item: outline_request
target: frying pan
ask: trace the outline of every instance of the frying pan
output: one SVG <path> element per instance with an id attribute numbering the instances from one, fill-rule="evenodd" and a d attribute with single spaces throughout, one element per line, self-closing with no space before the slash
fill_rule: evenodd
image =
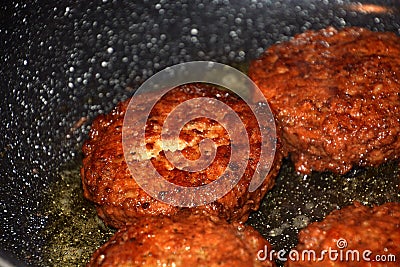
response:
<path id="1" fill-rule="evenodd" d="M 81 160 L 81 146 L 87 135 L 91 122 L 98 114 L 107 112 L 119 101 L 128 98 L 141 83 L 157 71 L 177 63 L 198 60 L 209 60 L 228 64 L 244 69 L 249 61 L 255 58 L 266 48 L 275 42 L 287 40 L 294 35 L 309 29 L 319 29 L 330 25 L 335 27 L 360 26 L 376 31 L 392 31 L 400 34 L 400 14 L 397 1 L 363 1 L 271 0 L 257 1 L 253 0 L 173 1 L 62 1 L 43 1 L 7 2 L 0 6 L 1 111 L 0 156 L 0 234 L 1 266 L 69 266 L 84 265 L 92 251 L 108 238 L 114 231 L 101 224 L 96 217 L 92 205 L 83 200 L 78 171 Z M 279 249 L 295 246 L 297 231 L 312 221 L 319 220 L 331 210 L 358 200 L 366 204 L 377 204 L 389 201 L 399 201 L 398 163 L 389 163 L 379 168 L 355 169 L 345 176 L 339 176 L 328 173 L 317 173 L 307 176 L 295 174 L 289 160 L 285 161 L 276 186 L 267 196 L 260 210 L 251 216 L 249 223 L 254 226 Z"/>

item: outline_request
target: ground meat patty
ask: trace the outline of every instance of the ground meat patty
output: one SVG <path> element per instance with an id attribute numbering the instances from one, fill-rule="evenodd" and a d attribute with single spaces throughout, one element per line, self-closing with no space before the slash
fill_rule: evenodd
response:
<path id="1" fill-rule="evenodd" d="M 260 155 L 261 140 L 257 121 L 250 109 L 239 97 L 215 87 L 203 84 L 191 84 L 178 87 L 168 92 L 154 107 L 147 122 L 146 135 L 147 148 L 154 156 L 150 159 L 158 171 L 166 180 L 172 183 L 187 187 L 207 184 L 217 179 L 224 171 L 228 163 L 231 149 L 229 135 L 221 125 L 210 119 L 204 118 L 195 119 L 183 127 L 179 136 L 183 146 L 179 148 L 186 157 L 192 160 L 199 156 L 199 142 L 206 138 L 211 138 L 217 147 L 216 156 L 210 166 L 202 171 L 192 172 L 177 169 L 166 159 L 159 143 L 162 125 L 167 116 L 176 105 L 191 98 L 202 97 L 217 98 L 231 107 L 244 123 L 249 138 L 250 148 L 249 156 L 243 177 L 231 191 L 221 198 L 209 204 L 191 208 L 182 208 L 169 205 L 153 198 L 140 188 L 131 175 L 125 161 L 121 142 L 123 121 L 129 100 L 119 104 L 110 114 L 98 116 L 94 121 L 89 136 L 83 147 L 84 158 L 81 173 L 85 197 L 97 204 L 98 215 L 108 224 L 118 228 L 131 223 L 144 216 L 173 215 L 178 216 L 183 210 L 190 209 L 194 213 L 201 213 L 216 217 L 220 217 L 230 221 L 245 222 L 250 211 L 257 209 L 263 196 L 274 185 L 274 179 L 278 172 L 282 157 L 280 153 L 276 153 L 274 164 L 261 186 L 253 192 L 248 191 L 250 181 L 255 171 Z M 272 148 L 273 142 L 264 139 L 264 145 Z M 278 142 L 277 151 L 281 150 Z"/>
<path id="2" fill-rule="evenodd" d="M 251 63 L 249 75 L 261 89 L 267 98 L 276 117 L 277 123 L 283 130 L 283 143 L 285 153 L 290 153 L 298 172 L 307 173 L 313 170 L 320 171 L 327 170 L 344 174 L 355 165 L 368 166 L 378 165 L 387 160 L 398 158 L 400 153 L 400 38 L 393 33 L 373 32 L 366 29 L 352 27 L 339 30 L 330 27 L 319 31 L 309 31 L 294 37 L 291 41 L 273 45 L 258 59 Z"/>
<path id="3" fill-rule="evenodd" d="M 300 256 L 298 261 L 293 253 L 293 260 L 289 260 L 285 266 L 289 267 L 304 266 L 355 266 L 359 267 L 366 266 L 373 267 L 384 266 L 388 267 L 395 266 L 400 266 L 400 203 L 396 203 L 392 202 L 371 208 L 364 206 L 359 203 L 334 211 L 330 214 L 321 222 L 316 222 L 311 224 L 299 233 L 299 243 L 295 249 Z M 316 259 L 321 257 L 323 250 L 329 251 L 329 249 L 337 251 L 330 254 L 326 253 L 322 261 L 308 261 L 313 258 L 307 256 L 301 257 L 304 251 L 315 251 Z"/>
<path id="4" fill-rule="evenodd" d="M 257 266 L 276 266 L 272 261 L 257 261 L 258 250 L 263 250 L 266 246 L 270 249 L 269 243 L 256 231 L 250 226 L 228 224 L 221 220 L 214 222 L 207 217 L 195 217 L 182 217 L 178 219 L 150 217 L 142 220 L 137 224 L 121 229 L 105 244 L 94 253 L 87 267 L 105 267 L 117 266 L 121 267 L 136 266 L 183 266 L 196 266 L 200 267 L 223 266 L 229 267 L 234 266 L 248 267 Z"/>

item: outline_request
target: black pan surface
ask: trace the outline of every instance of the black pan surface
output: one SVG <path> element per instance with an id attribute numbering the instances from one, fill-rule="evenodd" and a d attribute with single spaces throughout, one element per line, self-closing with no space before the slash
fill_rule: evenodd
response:
<path id="1" fill-rule="evenodd" d="M 177 63 L 198 60 L 211 60 L 243 68 L 271 44 L 288 39 L 295 34 L 310 29 L 319 29 L 329 25 L 337 27 L 360 26 L 377 31 L 392 31 L 400 34 L 399 1 L 338 1 L 296 0 L 232 1 L 226 0 L 196 1 L 67 1 L 10 1 L 2 3 L 0 9 L 0 63 L 1 100 L 0 165 L 0 254 L 33 266 L 69 266 L 84 265 L 93 249 L 101 244 L 112 232 L 96 220 L 92 206 L 83 200 L 79 184 L 80 149 L 89 129 L 90 123 L 98 114 L 109 111 L 117 102 L 130 96 L 139 85 L 157 71 Z M 397 163 L 390 163 L 380 168 L 355 170 L 345 177 L 317 173 L 307 177 L 294 174 L 291 162 L 286 162 L 274 190 L 268 194 L 260 211 L 251 216 L 249 223 L 253 225 L 279 249 L 288 249 L 295 244 L 297 231 L 308 223 L 320 219 L 331 210 L 357 200 L 367 204 L 400 201 Z"/>

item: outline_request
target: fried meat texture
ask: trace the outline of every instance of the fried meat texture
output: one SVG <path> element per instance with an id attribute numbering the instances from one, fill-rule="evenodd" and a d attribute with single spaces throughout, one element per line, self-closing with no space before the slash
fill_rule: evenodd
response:
<path id="1" fill-rule="evenodd" d="M 179 135 L 180 141 L 177 149 L 189 160 L 197 160 L 200 156 L 199 142 L 207 138 L 211 139 L 216 146 L 216 155 L 213 162 L 204 170 L 193 172 L 178 169 L 167 159 L 160 143 L 162 126 L 168 115 L 177 105 L 193 98 L 204 97 L 217 99 L 230 106 L 240 118 L 244 125 L 248 136 L 243 137 L 249 139 L 249 158 L 242 161 L 246 164 L 244 173 L 240 180 L 233 189 L 221 198 L 208 204 L 188 208 L 169 205 L 150 196 L 137 184 L 133 176 L 140 177 L 144 173 L 136 172 L 132 175 L 125 160 L 122 143 L 122 133 L 124 117 L 130 100 L 121 103 L 108 114 L 98 116 L 93 122 L 89 136 L 83 147 L 84 158 L 81 173 L 85 197 L 96 204 L 99 216 L 109 225 L 119 228 L 127 224 L 131 224 L 143 217 L 164 215 L 175 216 L 188 209 L 197 214 L 205 214 L 212 217 L 220 217 L 228 221 L 245 222 L 250 211 L 258 208 L 261 200 L 267 191 L 273 187 L 275 177 L 279 170 L 282 155 L 278 152 L 275 157 L 270 171 L 259 188 L 253 192 L 249 192 L 249 185 L 252 178 L 256 174 L 256 169 L 260 156 L 261 142 L 272 150 L 276 140 L 261 140 L 260 132 L 257 120 L 245 102 L 235 95 L 214 86 L 202 84 L 190 84 L 175 88 L 167 93 L 154 107 L 147 121 L 146 132 L 146 148 L 152 164 L 162 176 L 167 181 L 180 186 L 190 187 L 206 185 L 218 179 L 227 168 L 230 159 L 231 147 L 229 134 L 223 126 L 215 121 L 206 117 L 194 119 L 183 126 Z M 276 145 L 279 152 L 280 145 L 279 140 Z"/>
<path id="2" fill-rule="evenodd" d="M 373 32 L 363 28 L 351 27 L 338 30 L 331 27 L 317 31 L 309 31 L 295 36 L 292 40 L 271 46 L 260 58 L 252 62 L 248 74 L 260 88 L 268 100 L 276 118 L 277 124 L 283 131 L 282 141 L 285 154 L 290 154 L 298 172 L 305 173 L 316 171 L 330 171 L 343 174 L 349 171 L 354 165 L 367 166 L 376 166 L 388 160 L 398 159 L 400 151 L 400 38 L 392 32 Z"/>

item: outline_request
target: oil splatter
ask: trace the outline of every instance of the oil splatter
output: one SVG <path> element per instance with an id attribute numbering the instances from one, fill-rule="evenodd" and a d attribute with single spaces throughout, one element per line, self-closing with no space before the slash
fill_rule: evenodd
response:
<path id="1" fill-rule="evenodd" d="M 51 188 L 47 194 L 48 198 L 45 208 L 47 215 L 49 219 L 48 224 L 44 231 L 47 238 L 47 243 L 43 249 L 43 256 L 45 265 L 58 266 L 85 266 L 93 252 L 102 244 L 106 242 L 113 233 L 114 230 L 106 226 L 97 215 L 94 205 L 84 198 L 79 171 L 80 165 L 76 163 L 64 168 L 60 173 L 60 178 Z"/>

